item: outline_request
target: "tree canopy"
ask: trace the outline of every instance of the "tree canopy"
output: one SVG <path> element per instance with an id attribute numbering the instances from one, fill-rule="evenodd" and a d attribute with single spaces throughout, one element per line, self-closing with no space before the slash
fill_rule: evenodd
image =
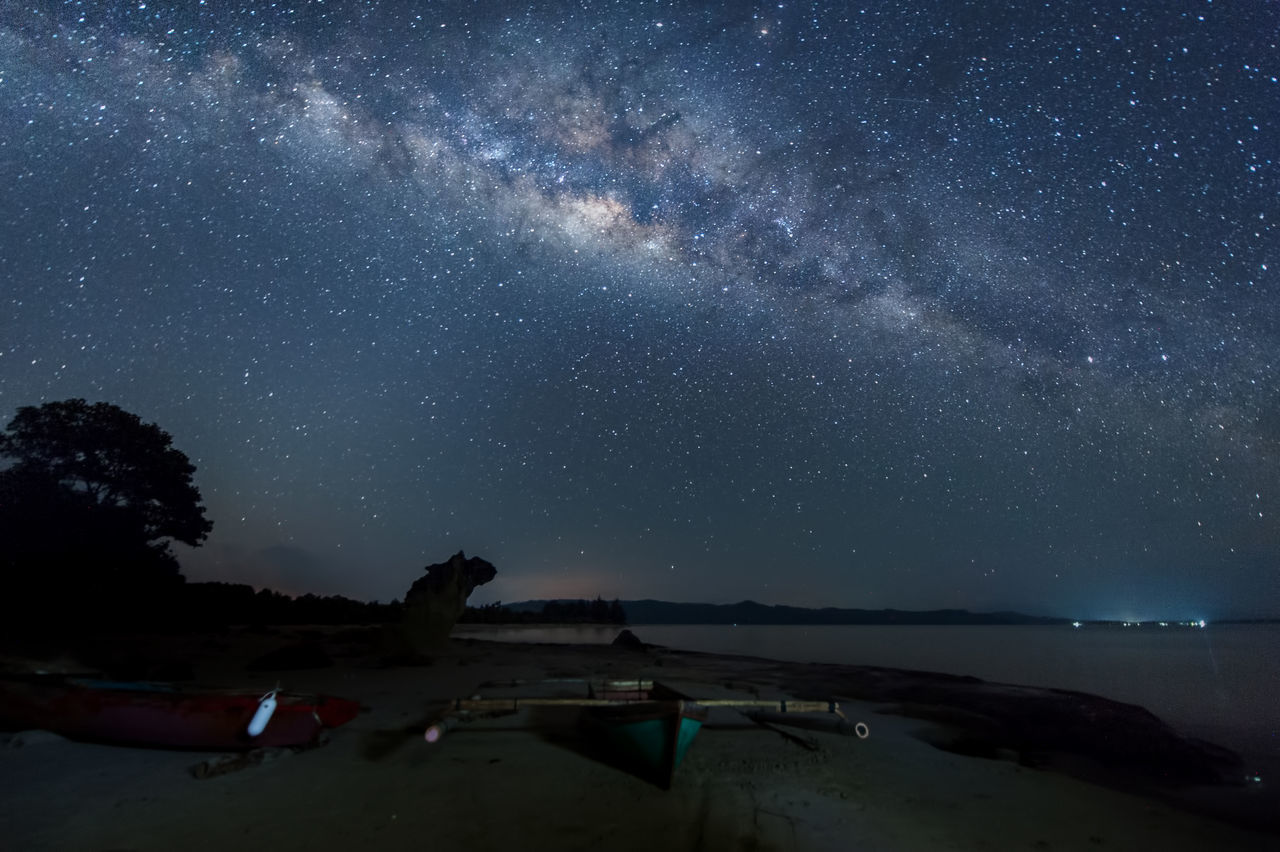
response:
<path id="1" fill-rule="evenodd" d="M 212 530 L 193 479 L 195 469 L 186 455 L 173 447 L 169 433 L 112 404 L 71 399 L 20 408 L 0 438 L 0 457 L 10 462 L 0 473 L 0 538 L 7 543 L 0 562 L 28 593 L 65 592 L 69 585 L 98 591 L 131 589 L 163 579 L 182 581 L 168 545 L 175 540 L 197 547 Z"/>
<path id="2" fill-rule="evenodd" d="M 141 535 L 148 543 L 167 537 L 195 546 L 206 538 L 213 526 L 204 516 L 200 493 L 191 480 L 195 470 L 186 455 L 172 446 L 172 437 L 153 423 L 143 423 L 138 416 L 105 402 L 90 404 L 80 398 L 21 408 L 0 437 L 0 454 L 17 460 L 11 471 L 24 479 L 40 478 L 82 496 L 98 507 L 130 510 L 142 525 Z"/>

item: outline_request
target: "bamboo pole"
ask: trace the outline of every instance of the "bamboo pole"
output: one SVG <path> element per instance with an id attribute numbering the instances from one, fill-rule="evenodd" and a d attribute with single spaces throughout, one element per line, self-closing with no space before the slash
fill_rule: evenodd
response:
<path id="1" fill-rule="evenodd" d="M 707 707 L 721 707 L 751 709 L 767 709 L 783 713 L 808 713 L 819 712 L 840 713 L 839 704 L 834 701 L 804 701 L 784 699 L 762 700 L 720 699 L 696 700 L 699 705 Z"/>
<path id="2" fill-rule="evenodd" d="M 782 725 L 844 735 L 853 735 L 865 740 L 869 735 L 869 727 L 863 722 L 852 723 L 842 715 L 838 718 L 805 716 L 797 716 L 757 711 L 752 710 L 744 714 L 756 723 L 769 726 Z"/>
<path id="3" fill-rule="evenodd" d="M 480 684 L 478 688 L 510 688 L 526 686 L 569 684 L 584 684 L 594 687 L 600 687 L 634 689 L 651 689 L 654 682 L 650 679 L 622 678 L 616 679 L 595 677 L 597 678 L 555 678 L 533 679 L 515 679 L 486 681 Z"/>
<path id="4" fill-rule="evenodd" d="M 488 712 L 503 711 L 512 712 L 524 707 L 545 706 L 576 707 L 593 707 L 614 706 L 645 703 L 675 703 L 676 699 L 656 699 L 622 700 L 591 698 L 539 698 L 509 697 L 505 698 L 486 698 L 456 699 L 449 704 L 449 709 L 460 712 Z M 757 699 L 688 699 L 687 702 L 704 707 L 767 710 L 783 713 L 833 713 L 843 716 L 836 701 L 800 701 L 784 699 L 761 700 Z"/>
<path id="5" fill-rule="evenodd" d="M 837 726 L 837 731 L 847 724 L 846 718 L 836 701 L 802 701 L 783 699 L 709 699 L 705 700 L 675 699 L 616 700 L 588 698 L 536 698 L 509 697 L 505 698 L 488 698 L 455 699 L 442 709 L 425 733 L 426 742 L 436 743 L 462 720 L 456 714 L 483 713 L 498 715 L 515 712 L 525 707 L 615 707 L 650 703 L 668 704 L 675 708 L 698 706 L 709 708 L 734 708 L 754 714 L 764 711 L 777 714 L 830 713 L 842 720 Z M 866 726 L 858 722 L 857 736 L 865 738 Z"/>
<path id="6" fill-rule="evenodd" d="M 589 707 L 611 706 L 638 702 L 605 699 L 585 698 L 537 698 L 512 697 L 506 698 L 472 699 L 458 699 L 450 703 L 451 710 L 473 712 L 515 711 L 521 708 L 534 706 Z"/>

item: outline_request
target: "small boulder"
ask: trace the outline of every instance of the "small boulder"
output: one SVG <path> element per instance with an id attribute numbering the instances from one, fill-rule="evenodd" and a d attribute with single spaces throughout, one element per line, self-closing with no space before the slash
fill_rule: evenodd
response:
<path id="1" fill-rule="evenodd" d="M 5 747 L 13 749 L 67 742 L 66 738 L 53 732 L 41 729 L 32 729 L 17 732 L 8 737 L 5 743 Z"/>
<path id="2" fill-rule="evenodd" d="M 646 649 L 646 644 L 639 639 L 633 632 L 628 629 L 623 629 L 611 643 L 612 646 L 625 648 L 642 651 Z"/>

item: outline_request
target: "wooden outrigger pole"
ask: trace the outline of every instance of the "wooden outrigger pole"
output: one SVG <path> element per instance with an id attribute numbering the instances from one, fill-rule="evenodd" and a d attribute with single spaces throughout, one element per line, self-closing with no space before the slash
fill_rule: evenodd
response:
<path id="1" fill-rule="evenodd" d="M 541 698 L 509 697 L 505 698 L 476 698 L 452 700 L 444 712 L 485 713 L 503 714 L 515 712 L 522 708 L 538 706 L 583 707 L 602 707 L 634 704 L 638 701 L 648 701 L 653 699 L 561 698 Z M 827 712 L 845 718 L 836 701 L 800 701 L 784 699 L 770 700 L 748 699 L 687 699 L 690 703 L 709 708 L 726 708 L 783 713 L 804 713 Z"/>
<path id="2" fill-rule="evenodd" d="M 623 687 L 622 691 L 614 691 L 614 695 L 637 696 L 622 698 L 553 698 L 517 697 L 495 698 L 455 698 L 441 710 L 424 734 L 425 742 L 437 742 L 459 723 L 476 716 L 513 714 L 525 707 L 577 707 L 607 711 L 608 707 L 624 707 L 653 703 L 655 698 L 639 697 L 639 688 L 653 688 L 651 682 L 619 682 L 613 685 Z M 809 728 L 832 729 L 818 724 L 805 724 L 800 718 L 786 719 L 787 714 L 828 713 L 840 719 L 835 729 L 837 733 L 853 733 L 862 740 L 871 734 L 866 723 L 860 722 L 851 725 L 837 701 L 796 701 L 789 698 L 685 698 L 680 705 L 703 711 L 719 707 L 740 711 L 759 724 L 788 724 Z"/>

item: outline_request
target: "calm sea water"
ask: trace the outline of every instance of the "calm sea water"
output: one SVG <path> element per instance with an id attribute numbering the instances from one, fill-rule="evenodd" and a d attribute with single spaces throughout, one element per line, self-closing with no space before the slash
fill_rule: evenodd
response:
<path id="1" fill-rule="evenodd" d="M 1280 625 L 1209 625 L 1205 629 L 1013 626 L 794 626 L 636 625 L 630 627 L 643 641 L 681 649 L 794 661 L 872 665 L 970 675 L 991 681 L 1078 690 L 1144 706 L 1179 730 L 1233 747 L 1245 753 L 1280 760 Z M 620 628 L 462 625 L 454 635 L 516 642 L 609 643 Z"/>

